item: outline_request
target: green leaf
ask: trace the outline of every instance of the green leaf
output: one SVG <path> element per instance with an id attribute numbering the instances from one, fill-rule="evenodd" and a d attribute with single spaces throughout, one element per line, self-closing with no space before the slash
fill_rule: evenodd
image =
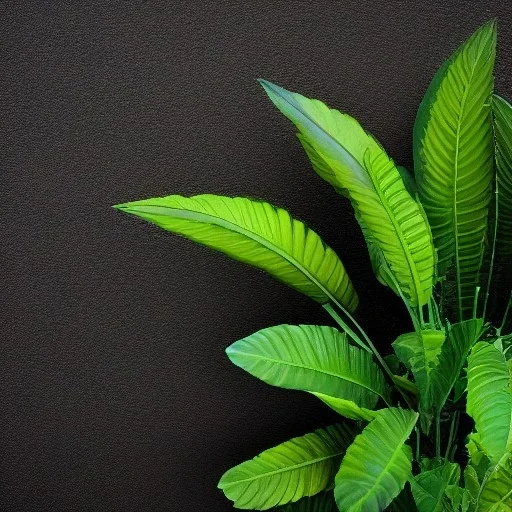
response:
<path id="1" fill-rule="evenodd" d="M 375 139 L 363 129 L 355 119 L 328 107 L 318 100 L 312 100 L 262 80 L 262 84 L 270 98 L 279 110 L 294 123 L 300 132 L 299 138 L 317 173 L 345 196 L 350 198 L 359 222 L 367 229 L 373 240 L 379 247 L 401 290 L 412 306 L 426 304 L 431 296 L 433 279 L 435 255 L 430 230 L 421 211 L 421 207 L 409 194 L 398 169 Z"/>
<path id="2" fill-rule="evenodd" d="M 462 490 L 459 486 L 460 480 L 460 466 L 456 463 L 447 463 L 442 466 L 428 471 L 423 472 L 416 476 L 411 481 L 411 486 L 413 495 L 419 512 L 444 512 L 450 510 L 458 510 L 459 506 L 454 501 L 461 501 L 462 495 Z M 460 490 L 459 493 L 453 491 Z"/>
<path id="3" fill-rule="evenodd" d="M 376 406 L 379 396 L 388 401 L 388 388 L 383 374 L 369 353 L 349 344 L 345 334 L 331 327 L 308 325 L 280 325 L 261 330 L 236 342 L 225 350 L 231 361 L 251 374 L 269 384 L 289 389 L 308 391 L 314 394 L 339 413 L 353 419 L 371 419 L 372 415 L 370 409 Z"/>
<path id="4" fill-rule="evenodd" d="M 439 358 L 439 364 L 433 368 L 430 374 L 431 390 L 429 403 L 432 404 L 432 412 L 435 414 L 440 413 L 455 383 L 459 377 L 471 347 L 477 342 L 482 332 L 483 323 L 483 319 L 471 319 L 449 326 L 448 330 L 447 339 L 443 344 Z"/>
<path id="5" fill-rule="evenodd" d="M 415 383 L 419 391 L 421 419 L 424 431 L 428 431 L 429 426 L 432 419 L 433 410 L 432 395 L 432 384 L 431 375 L 433 370 L 439 363 L 438 358 L 441 352 L 443 344 L 446 338 L 444 332 L 433 330 L 424 330 L 419 333 L 413 332 L 400 335 L 393 344 L 395 352 L 404 365 L 411 370 L 414 376 Z"/>
<path id="6" fill-rule="evenodd" d="M 174 232 L 226 254 L 231 257 L 262 269 L 282 282 L 321 303 L 326 303 L 330 300 L 338 301 L 350 312 L 357 307 L 358 298 L 341 261 L 332 249 L 324 244 L 320 237 L 303 223 L 291 217 L 288 212 L 267 203 L 241 198 L 233 198 L 211 195 L 200 195 L 189 198 L 174 195 L 117 205 L 118 209 L 136 215 L 165 229 Z"/>
<path id="7" fill-rule="evenodd" d="M 311 497 L 305 497 L 294 503 L 289 504 L 277 510 L 280 512 L 339 512 L 334 498 L 334 494 L 332 489 L 321 492 Z"/>
<path id="8" fill-rule="evenodd" d="M 339 510 L 346 512 L 376 512 L 384 510 L 400 492 L 406 483 L 411 477 L 411 465 L 412 455 L 410 447 L 404 445 L 415 425 L 418 415 L 413 411 L 395 408 L 381 410 L 378 416 L 356 438 L 347 450 L 335 479 L 335 496 Z"/>
<path id="9" fill-rule="evenodd" d="M 479 342 L 473 348 L 468 360 L 467 412 L 475 420 L 475 427 L 478 433 L 478 442 L 480 447 L 492 462 L 496 464 L 506 452 L 512 452 L 512 373 L 503 353 L 488 342 Z"/>
<path id="10" fill-rule="evenodd" d="M 263 452 L 253 459 L 236 466 L 225 473 L 218 484 L 228 499 L 234 501 L 235 508 L 264 510 L 296 501 L 305 496 L 312 496 L 331 486 L 342 457 L 353 438 L 353 432 L 345 426 L 335 425 L 293 439 Z"/>
<path id="11" fill-rule="evenodd" d="M 506 453 L 485 479 L 477 500 L 476 512 L 512 512 L 512 453 Z"/>
<path id="12" fill-rule="evenodd" d="M 439 258 L 438 267 L 441 274 L 450 266 L 455 265 L 460 317 L 472 307 L 484 249 L 484 240 L 487 228 L 488 207 L 492 196 L 491 185 L 493 174 L 493 141 L 490 108 L 490 100 L 493 88 L 493 69 L 496 47 L 496 27 L 494 22 L 489 22 L 472 35 L 439 70 L 432 81 L 420 106 L 414 128 L 414 153 L 415 173 L 421 201 L 428 216 Z"/>
<path id="13" fill-rule="evenodd" d="M 495 144 L 495 157 L 498 188 L 498 212 L 497 249 L 501 257 L 509 259 L 512 255 L 512 106 L 504 99 L 498 95 L 494 95 L 492 104 L 493 112 Z"/>

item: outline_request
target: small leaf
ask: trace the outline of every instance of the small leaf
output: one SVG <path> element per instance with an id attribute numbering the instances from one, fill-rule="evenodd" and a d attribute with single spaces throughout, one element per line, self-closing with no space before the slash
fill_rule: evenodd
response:
<path id="1" fill-rule="evenodd" d="M 474 419 L 477 432 L 479 445 L 492 463 L 496 464 L 506 452 L 512 452 L 512 392 L 511 388 L 512 376 L 511 370 L 502 352 L 487 342 L 479 342 L 473 348 L 468 359 L 468 383 L 467 412 Z"/>
<path id="2" fill-rule="evenodd" d="M 332 485 L 334 477 L 346 448 L 353 438 L 353 432 L 345 426 L 334 425 L 291 440 L 263 452 L 253 459 L 236 466 L 225 473 L 218 484 L 228 499 L 233 500 L 235 508 L 263 510 L 297 501 L 304 496 L 312 496 Z"/>
<path id="3" fill-rule="evenodd" d="M 387 401 L 389 391 L 382 372 L 373 360 L 371 354 L 349 344 L 345 334 L 330 327 L 307 325 L 294 326 L 290 325 L 280 325 L 261 330 L 236 342 L 226 349 L 226 353 L 232 362 L 256 377 L 271 385 L 313 393 L 336 411 L 353 419 L 368 419 L 380 396 Z"/>
<path id="4" fill-rule="evenodd" d="M 484 482 L 477 500 L 476 512 L 512 512 L 512 453 L 506 453 L 499 462 L 487 476 Z"/>
<path id="5" fill-rule="evenodd" d="M 321 303 L 326 303 L 330 300 L 338 301 L 350 312 L 357 307 L 358 298 L 341 261 L 332 249 L 324 244 L 318 235 L 303 223 L 291 217 L 289 213 L 268 203 L 241 198 L 233 198 L 211 195 L 201 195 L 188 198 L 175 195 L 116 205 L 118 209 L 136 215 L 165 229 L 179 234 L 224 253 L 231 257 L 262 269 L 282 282 Z"/>
<path id="6" fill-rule="evenodd" d="M 335 479 L 335 496 L 339 510 L 346 512 L 376 512 L 384 510 L 402 490 L 405 484 L 411 477 L 411 465 L 412 455 L 410 447 L 404 445 L 415 425 L 418 415 L 413 411 L 395 408 L 380 410 L 378 416 L 356 438 L 347 450 Z"/>

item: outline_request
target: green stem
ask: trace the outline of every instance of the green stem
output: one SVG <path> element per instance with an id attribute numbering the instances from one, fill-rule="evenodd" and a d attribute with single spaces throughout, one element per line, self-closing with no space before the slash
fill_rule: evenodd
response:
<path id="1" fill-rule="evenodd" d="M 498 330 L 498 336 L 500 336 L 502 330 L 505 326 L 508 314 L 512 304 L 512 291 L 503 317 L 502 322 Z"/>
<path id="2" fill-rule="evenodd" d="M 336 312 L 329 303 L 323 305 L 323 307 L 330 315 L 335 321 L 354 341 L 358 345 L 367 352 L 372 353 L 372 351 L 361 339 Z"/>
<path id="3" fill-rule="evenodd" d="M 473 314 L 472 318 L 475 319 L 477 318 L 478 300 L 481 287 L 480 286 L 476 286 L 475 290 L 475 294 L 473 306 Z M 485 306 L 484 309 L 483 318 L 485 318 Z"/>
<path id="4" fill-rule="evenodd" d="M 498 198 L 498 180 L 496 174 L 495 185 L 495 213 L 494 232 L 493 237 L 492 252 L 488 277 L 482 318 L 485 320 L 488 301 L 490 293 L 490 289 L 493 271 L 494 265 L 495 253 L 497 236 L 498 220 L 498 207 L 499 203 Z"/>
<path id="5" fill-rule="evenodd" d="M 415 425 L 416 444 L 416 452 L 415 457 L 417 462 L 419 463 L 420 461 L 421 452 L 420 447 L 420 430 L 417 425 L 416 427 Z"/>
<path id="6" fill-rule="evenodd" d="M 440 411 L 436 411 L 435 420 L 436 435 L 435 439 L 436 443 L 436 459 L 441 462 L 441 442 L 440 415 Z"/>
<path id="7" fill-rule="evenodd" d="M 450 428 L 448 441 L 445 453 L 445 459 L 448 460 L 454 438 L 455 431 L 458 430 L 458 426 L 460 411 L 455 411 L 452 417 Z"/>

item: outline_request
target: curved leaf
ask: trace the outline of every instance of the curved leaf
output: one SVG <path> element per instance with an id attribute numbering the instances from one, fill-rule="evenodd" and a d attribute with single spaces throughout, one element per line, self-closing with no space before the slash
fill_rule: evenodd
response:
<path id="1" fill-rule="evenodd" d="M 512 512 L 512 453 L 509 453 L 504 456 L 485 479 L 477 500 L 476 512 Z"/>
<path id="2" fill-rule="evenodd" d="M 467 413 L 473 417 L 478 435 L 478 445 L 495 465 L 507 451 L 512 453 L 512 368 L 507 362 L 502 352 L 489 343 L 485 342 L 479 342 L 473 348 L 468 359 Z"/>
<path id="3" fill-rule="evenodd" d="M 414 411 L 394 408 L 381 410 L 376 419 L 372 421 L 354 441 L 347 450 L 335 480 L 335 496 L 339 509 L 345 512 L 376 512 L 384 510 L 400 492 L 406 482 L 412 477 L 411 470 L 412 453 L 410 447 L 404 445 L 414 427 L 418 416 Z"/>
<path id="4" fill-rule="evenodd" d="M 255 201 L 244 198 L 234 198 L 212 195 L 200 195 L 189 198 L 173 195 L 117 205 L 118 209 L 138 216 L 163 228 L 220 251 L 234 258 L 264 270 L 279 280 L 321 303 L 326 303 L 330 300 L 337 300 L 350 312 L 357 307 L 358 298 L 341 261 L 332 249 L 324 244 L 320 237 L 303 223 L 291 217 L 288 212 L 264 202 Z"/>
<path id="5" fill-rule="evenodd" d="M 493 146 L 490 107 L 490 99 L 493 87 L 493 69 L 496 45 L 496 29 L 494 21 L 486 24 L 470 37 L 440 69 L 433 79 L 419 108 L 414 128 L 414 153 L 415 173 L 421 201 L 428 216 L 439 258 L 438 265 L 440 273 L 444 273 L 448 267 L 455 264 L 460 320 L 466 310 L 471 309 L 484 250 L 484 240 L 487 228 L 488 206 L 492 195 L 491 184 L 493 173 Z"/>
<path id="6" fill-rule="evenodd" d="M 293 439 L 263 452 L 253 459 L 245 462 L 227 471 L 220 480 L 219 487 L 229 499 L 234 501 L 235 508 L 264 510 L 298 500 L 305 496 L 312 496 L 332 485 L 333 479 L 346 448 L 354 438 L 351 430 L 341 425 L 334 425 Z"/>
<path id="7" fill-rule="evenodd" d="M 354 419 L 364 419 L 368 416 L 380 397 L 387 399 L 388 390 L 383 373 L 373 360 L 369 353 L 349 344 L 345 334 L 331 327 L 308 325 L 280 325 L 261 330 L 236 342 L 227 348 L 226 352 L 231 361 L 251 374 L 269 384 L 285 388 L 307 391 L 313 393 L 338 412 Z"/>
<path id="8" fill-rule="evenodd" d="M 294 503 L 289 504 L 283 507 L 278 509 L 278 512 L 339 512 L 334 497 L 333 490 L 331 489 L 319 493 L 311 497 L 305 497 Z"/>
<path id="9" fill-rule="evenodd" d="M 296 125 L 300 132 L 299 138 L 312 162 L 315 171 L 344 195 L 350 198 L 358 219 L 367 229 L 380 248 L 388 265 L 406 297 L 413 306 L 426 304 L 431 297 L 435 256 L 430 230 L 421 212 L 420 206 L 409 194 L 398 169 L 375 139 L 363 129 L 355 119 L 328 107 L 318 100 L 312 100 L 288 91 L 269 82 L 261 80 L 262 85 L 277 108 Z"/>
<path id="10" fill-rule="evenodd" d="M 498 207 L 499 211 L 497 237 L 497 250 L 501 252 L 501 256 L 509 258 L 512 256 L 512 105 L 498 95 L 494 95 L 492 104 L 493 112 L 495 144 L 495 156 L 498 187 Z"/>

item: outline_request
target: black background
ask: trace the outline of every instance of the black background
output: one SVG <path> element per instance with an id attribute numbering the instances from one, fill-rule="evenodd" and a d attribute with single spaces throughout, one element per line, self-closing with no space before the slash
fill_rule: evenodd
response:
<path id="1" fill-rule="evenodd" d="M 281 323 L 331 323 L 319 306 L 261 273 L 109 208 L 112 204 L 154 196 L 208 192 L 262 198 L 284 207 L 316 229 L 341 256 L 361 297 L 359 317 L 382 348 L 408 323 L 398 301 L 371 277 L 365 248 L 348 205 L 311 171 L 289 123 L 274 109 L 255 80 L 260 76 L 351 113 L 378 137 L 398 163 L 411 167 L 411 135 L 416 109 L 437 66 L 475 29 L 489 17 L 499 17 L 499 54 L 496 72 L 497 91 L 512 97 L 512 6 L 509 1 L 243 1 L 205 2 L 191 1 L 1 2 L 1 115 L 2 335 L 0 359 L 0 511 L 229 511 L 232 506 L 215 487 L 223 471 L 268 447 L 336 420 L 335 415 L 309 395 L 268 387 L 229 363 L 223 348 L 260 328 Z"/>

